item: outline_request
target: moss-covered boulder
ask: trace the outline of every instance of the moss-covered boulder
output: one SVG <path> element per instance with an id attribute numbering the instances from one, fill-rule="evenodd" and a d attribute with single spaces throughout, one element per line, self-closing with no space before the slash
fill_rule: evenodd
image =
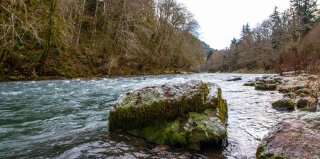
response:
<path id="1" fill-rule="evenodd" d="M 320 155 L 320 112 L 315 113 L 311 113 L 305 116 L 300 119 L 287 119 L 275 125 L 262 141 L 257 150 L 256 157 L 259 159 L 274 159 L 278 158 L 280 159 L 284 158 L 318 159 Z"/>
<path id="2" fill-rule="evenodd" d="M 227 107 L 226 102 L 222 99 L 221 90 L 218 86 L 212 83 L 204 83 L 200 81 L 189 81 L 189 82 L 177 84 L 167 84 L 147 87 L 127 92 L 121 95 L 117 103 L 114 108 L 110 113 L 109 120 L 109 130 L 122 130 L 129 133 L 146 139 L 154 143 L 200 150 L 202 143 L 212 143 L 219 144 L 225 140 L 227 135 L 226 125 L 227 111 Z"/>
<path id="3" fill-rule="evenodd" d="M 272 103 L 272 107 L 275 109 L 280 110 L 294 110 L 295 106 L 294 102 L 290 99 L 288 98 L 284 98 L 282 99 L 281 99 Z"/>

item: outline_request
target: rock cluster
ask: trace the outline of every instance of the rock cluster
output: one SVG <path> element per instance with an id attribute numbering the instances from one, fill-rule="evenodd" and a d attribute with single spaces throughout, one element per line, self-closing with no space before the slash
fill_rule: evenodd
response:
<path id="1" fill-rule="evenodd" d="M 192 81 L 180 84 L 167 84 L 147 87 L 127 92 L 120 96 L 114 108 L 110 113 L 109 120 L 109 128 L 111 131 L 116 130 L 121 130 L 134 135 L 144 138 L 149 141 L 159 144 L 187 148 L 187 149 L 200 150 L 203 144 L 214 144 L 221 145 L 226 141 L 227 133 L 226 125 L 227 115 L 227 106 L 226 101 L 222 99 L 221 90 L 216 84 L 210 83 L 204 83 L 200 81 Z"/>
<path id="2" fill-rule="evenodd" d="M 279 100 L 272 103 L 273 108 L 280 110 L 293 110 L 296 108 L 300 110 L 309 111 L 316 111 L 320 109 L 318 109 L 319 85 L 318 77 L 316 75 L 302 74 L 302 75 L 291 77 L 282 77 L 274 75 L 266 75 L 261 77 L 257 77 L 254 81 L 250 81 L 244 84 L 246 86 L 255 86 L 255 90 L 278 90 L 279 92 L 284 94 L 282 99 Z"/>
<path id="3" fill-rule="evenodd" d="M 263 75 L 265 76 L 255 78 L 255 81 L 250 81 L 244 84 L 244 86 L 254 86 L 256 90 L 265 90 L 269 91 L 276 90 L 278 85 L 282 83 L 283 79 L 283 78 L 277 76 L 267 75 Z"/>
<path id="4" fill-rule="evenodd" d="M 284 93 L 284 98 L 292 101 L 295 105 L 297 109 L 307 111 L 317 111 L 319 91 L 319 87 L 317 79 L 318 77 L 314 75 L 303 74 L 295 77 L 292 77 L 288 80 L 284 81 L 281 85 L 278 86 L 278 91 L 282 93 Z"/>
<path id="5" fill-rule="evenodd" d="M 274 126 L 262 141 L 257 150 L 256 156 L 258 159 L 277 158 L 320 158 L 320 112 L 313 113 L 309 113 L 301 118 L 286 119 Z M 318 77 L 314 75 L 302 74 L 302 75 L 290 77 L 280 77 L 274 76 L 263 79 L 264 78 L 257 78 L 255 83 L 261 83 L 266 84 L 265 79 L 270 79 L 271 83 L 276 84 L 276 90 L 283 94 L 283 98 L 272 103 L 272 107 L 278 110 L 292 110 L 296 109 L 308 111 L 319 111 L 318 105 L 319 89 L 319 81 Z M 276 82 L 276 78 L 280 80 Z M 257 84 L 253 85 L 257 87 Z"/>

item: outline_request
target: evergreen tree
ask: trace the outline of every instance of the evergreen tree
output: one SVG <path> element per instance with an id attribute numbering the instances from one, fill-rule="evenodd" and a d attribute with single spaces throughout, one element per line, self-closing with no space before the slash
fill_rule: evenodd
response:
<path id="1" fill-rule="evenodd" d="M 296 19 L 299 26 L 299 30 L 300 32 L 303 36 L 307 34 L 312 28 L 316 21 L 318 9 L 317 8 L 317 0 L 290 0 L 292 8 L 294 9 L 296 16 L 297 19 Z"/>
<path id="2" fill-rule="evenodd" d="M 272 48 L 276 50 L 279 50 L 281 48 L 281 44 L 283 41 L 283 36 L 284 32 L 282 26 L 282 22 L 280 16 L 280 14 L 278 10 L 278 7 L 275 7 L 273 12 L 270 17 L 271 25 L 272 32 L 271 37 Z"/>
<path id="3" fill-rule="evenodd" d="M 230 48 L 236 47 L 236 46 L 238 42 L 239 41 L 235 38 L 234 37 L 231 41 Z"/>
<path id="4" fill-rule="evenodd" d="M 249 24 L 250 23 L 245 23 L 247 24 L 243 25 L 241 35 L 243 36 L 241 37 L 245 37 L 250 34 L 251 30 Z"/>

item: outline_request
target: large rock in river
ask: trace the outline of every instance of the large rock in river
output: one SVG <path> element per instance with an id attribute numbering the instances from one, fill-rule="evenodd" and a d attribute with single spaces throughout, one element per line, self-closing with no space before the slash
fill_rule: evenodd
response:
<path id="1" fill-rule="evenodd" d="M 313 159 L 319 159 L 320 157 L 320 111 L 315 113 L 311 113 L 305 116 L 300 119 L 287 119 L 274 126 L 268 134 L 263 140 L 258 148 L 256 156 L 259 159 L 291 158 L 296 159 L 294 158 Z"/>
<path id="2" fill-rule="evenodd" d="M 109 130 L 122 130 L 134 135 L 142 137 L 152 142 L 159 144 L 188 148 L 196 150 L 200 150 L 202 144 L 221 144 L 226 140 L 227 134 L 226 124 L 227 112 L 227 103 L 222 99 L 221 90 L 216 84 L 210 83 L 204 83 L 200 81 L 189 81 L 189 82 L 177 84 L 168 84 L 152 86 L 130 91 L 120 96 L 114 108 L 110 113 L 109 120 Z"/>

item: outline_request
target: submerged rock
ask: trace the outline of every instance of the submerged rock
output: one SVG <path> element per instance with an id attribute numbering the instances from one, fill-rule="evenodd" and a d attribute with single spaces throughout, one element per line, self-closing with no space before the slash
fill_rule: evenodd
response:
<path id="1" fill-rule="evenodd" d="M 221 95 L 221 89 L 216 85 L 212 83 L 204 83 L 200 81 L 192 81 L 182 84 L 168 84 L 156 86 L 151 86 L 136 90 L 130 91 L 121 95 L 114 109 L 110 112 L 109 121 L 109 130 L 122 130 L 134 135 L 142 137 L 150 141 L 158 144 L 182 147 L 198 150 L 201 148 L 201 144 L 206 143 L 211 143 L 220 144 L 226 139 L 227 133 L 226 126 L 227 110 L 227 106 Z"/>
<path id="2" fill-rule="evenodd" d="M 225 81 L 237 81 L 242 80 L 241 76 L 235 76 L 232 78 Z"/>
<path id="3" fill-rule="evenodd" d="M 253 81 L 249 81 L 245 83 L 244 82 L 244 86 L 255 86 L 255 82 Z"/>
<path id="4" fill-rule="evenodd" d="M 305 158 L 316 159 L 320 158 L 320 112 L 315 113 L 311 113 L 305 116 L 300 119 L 287 119 L 281 122 L 272 128 L 270 132 L 268 133 L 259 146 L 257 150 L 256 156 L 258 159 L 290 158 Z"/>
<path id="5" fill-rule="evenodd" d="M 255 89 L 258 90 L 264 90 L 273 91 L 277 89 L 277 85 L 275 84 L 260 83 L 259 83 L 255 85 Z"/>
<path id="6" fill-rule="evenodd" d="M 280 110 L 294 110 L 295 106 L 294 102 L 290 99 L 286 98 L 282 98 L 284 99 L 281 99 L 277 101 L 272 103 L 272 107 L 275 109 Z"/>

